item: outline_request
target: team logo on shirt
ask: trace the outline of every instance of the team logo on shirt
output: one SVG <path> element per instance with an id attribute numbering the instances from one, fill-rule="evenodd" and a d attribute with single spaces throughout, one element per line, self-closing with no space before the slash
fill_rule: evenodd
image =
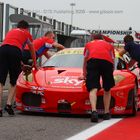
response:
<path id="1" fill-rule="evenodd" d="M 52 48 L 52 44 L 46 43 L 45 42 L 45 47 L 49 49 L 50 48 Z"/>

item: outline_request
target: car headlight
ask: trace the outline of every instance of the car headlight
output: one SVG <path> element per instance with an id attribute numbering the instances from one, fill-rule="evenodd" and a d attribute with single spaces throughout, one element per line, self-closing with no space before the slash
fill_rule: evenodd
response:
<path id="1" fill-rule="evenodd" d="M 32 82 L 33 80 L 33 74 L 31 73 L 27 75 L 24 75 L 23 73 L 23 78 L 25 81 Z"/>
<path id="2" fill-rule="evenodd" d="M 121 75 L 114 75 L 115 84 L 125 79 L 125 77 Z"/>

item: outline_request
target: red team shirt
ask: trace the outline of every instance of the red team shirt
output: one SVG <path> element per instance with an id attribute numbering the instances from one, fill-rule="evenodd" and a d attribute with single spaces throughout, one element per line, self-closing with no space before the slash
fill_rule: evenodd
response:
<path id="1" fill-rule="evenodd" d="M 92 41 L 86 44 L 84 51 L 84 56 L 87 57 L 87 60 L 92 59 L 90 58 L 101 59 L 106 60 L 112 63 L 114 63 L 115 54 L 114 51 L 114 47 L 110 44 L 107 42 L 103 40 L 95 40 L 93 41 Z"/>
<path id="2" fill-rule="evenodd" d="M 55 41 L 54 40 L 44 36 L 42 37 L 41 37 L 37 39 L 36 38 L 33 42 L 34 48 L 37 54 L 37 56 L 41 56 L 42 54 L 46 53 L 47 50 L 53 47 L 52 45 Z M 28 48 L 26 45 L 25 50 L 28 50 Z"/>
<path id="3" fill-rule="evenodd" d="M 55 43 L 54 42 L 54 40 L 52 39 L 50 39 L 46 37 L 42 37 L 40 38 L 33 41 L 33 42 L 35 50 L 38 51 L 40 48 L 41 47 L 45 45 L 46 43 L 51 44 Z"/>
<path id="4" fill-rule="evenodd" d="M 24 47 L 28 41 L 32 42 L 33 41 L 32 38 L 31 34 L 29 33 L 27 29 L 24 29 L 17 28 L 13 29 L 7 33 L 5 38 L 2 44 L 2 46 L 7 44 L 8 45 L 15 46 L 22 50 L 23 50 Z"/>

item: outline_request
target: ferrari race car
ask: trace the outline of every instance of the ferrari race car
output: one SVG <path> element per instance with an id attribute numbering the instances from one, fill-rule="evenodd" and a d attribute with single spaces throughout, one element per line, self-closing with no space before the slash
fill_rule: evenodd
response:
<path id="1" fill-rule="evenodd" d="M 86 89 L 85 82 L 84 80 L 78 80 L 78 77 L 82 74 L 83 58 L 83 48 L 69 48 L 60 51 L 55 54 L 40 67 L 39 70 L 32 69 L 31 73 L 26 74 L 23 72 L 21 73 L 17 81 L 16 92 L 16 103 L 17 109 L 22 111 L 37 112 L 59 113 L 82 114 L 91 114 L 91 107 L 89 99 L 89 94 Z M 123 59 L 116 55 L 115 62 L 115 69 L 114 73 L 115 85 L 111 90 L 111 99 L 110 110 L 112 114 L 127 114 L 136 115 L 137 110 L 138 106 L 138 82 L 137 73 L 139 73 L 139 69 L 136 67 L 132 68 L 132 70 L 127 69 L 126 64 Z M 103 98 L 103 88 L 98 93 L 97 106 L 98 111 L 101 115 L 104 111 Z"/>

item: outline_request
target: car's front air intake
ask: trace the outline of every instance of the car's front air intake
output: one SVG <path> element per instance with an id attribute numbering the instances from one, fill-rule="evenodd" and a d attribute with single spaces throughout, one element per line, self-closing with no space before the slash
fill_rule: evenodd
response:
<path id="1" fill-rule="evenodd" d="M 31 106 L 38 107 L 41 105 L 41 95 L 35 94 L 31 92 L 25 92 L 24 94 L 23 92 L 22 100 L 23 104 L 27 106 Z"/>

